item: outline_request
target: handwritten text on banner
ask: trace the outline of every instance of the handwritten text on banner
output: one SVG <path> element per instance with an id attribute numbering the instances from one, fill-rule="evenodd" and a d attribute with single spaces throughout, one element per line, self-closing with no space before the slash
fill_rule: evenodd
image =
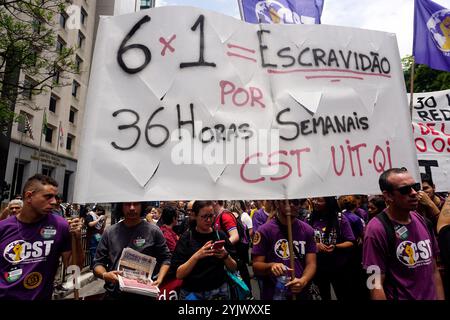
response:
<path id="1" fill-rule="evenodd" d="M 224 15 L 187 7 L 163 7 L 117 17 L 103 17 L 100 21 L 91 74 L 84 134 L 80 146 L 80 158 L 74 199 L 79 202 L 96 202 L 189 199 L 270 199 L 358 193 L 378 193 L 378 177 L 386 168 L 406 166 L 417 176 L 418 169 L 403 78 L 395 36 L 387 33 L 324 25 L 259 25 L 249 24 Z"/>

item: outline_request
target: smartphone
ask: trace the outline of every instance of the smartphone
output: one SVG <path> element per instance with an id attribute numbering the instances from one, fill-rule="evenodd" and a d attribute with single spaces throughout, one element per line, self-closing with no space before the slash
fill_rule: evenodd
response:
<path id="1" fill-rule="evenodd" d="M 225 241 L 226 240 L 218 240 L 213 243 L 212 248 L 214 250 L 220 250 L 224 247 Z"/>

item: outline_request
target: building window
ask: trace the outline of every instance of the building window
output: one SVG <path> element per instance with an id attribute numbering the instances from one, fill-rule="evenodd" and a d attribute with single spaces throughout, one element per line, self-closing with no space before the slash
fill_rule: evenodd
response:
<path id="1" fill-rule="evenodd" d="M 78 48 L 82 48 L 83 46 L 84 41 L 85 37 L 82 33 L 82 32 L 79 31 L 78 34 Z"/>
<path id="2" fill-rule="evenodd" d="M 59 23 L 61 28 L 64 29 L 65 29 L 65 27 L 67 20 L 67 15 L 65 13 L 61 13 L 59 19 Z"/>
<path id="3" fill-rule="evenodd" d="M 81 14 L 80 18 L 81 24 L 85 26 L 86 24 L 88 14 L 87 13 L 84 9 L 85 8 L 81 8 Z"/>
<path id="4" fill-rule="evenodd" d="M 56 111 L 56 109 L 59 98 L 56 96 L 52 94 L 50 98 L 49 107 L 49 111 L 53 112 L 54 114 Z"/>
<path id="5" fill-rule="evenodd" d="M 72 148 L 72 144 L 74 141 L 75 137 L 69 134 L 68 133 L 66 144 L 66 149 L 70 151 Z"/>
<path id="6" fill-rule="evenodd" d="M 30 54 L 30 65 L 31 65 L 35 67 L 36 67 L 38 56 L 38 54 L 36 50 L 33 50 Z"/>
<path id="7" fill-rule="evenodd" d="M 53 76 L 53 80 L 52 78 L 53 84 L 59 84 L 60 72 L 59 70 L 56 70 Z"/>
<path id="8" fill-rule="evenodd" d="M 34 19 L 32 23 L 33 32 L 39 34 L 40 34 L 42 22 L 40 20 L 36 19 Z"/>
<path id="9" fill-rule="evenodd" d="M 78 82 L 74 80 L 72 86 L 72 96 L 76 98 L 77 98 L 78 90 L 79 90 L 79 86 L 80 86 Z"/>
<path id="10" fill-rule="evenodd" d="M 28 120 L 30 127 L 31 127 L 32 118 L 34 118 L 31 115 L 23 111 L 20 111 L 18 126 L 17 130 L 22 133 L 25 133 L 27 128 L 26 125 L 27 118 Z M 29 128 L 30 131 L 32 129 L 30 128 Z"/>
<path id="11" fill-rule="evenodd" d="M 74 124 L 75 124 L 77 111 L 75 108 L 71 107 L 70 109 L 69 118 L 69 122 L 73 123 Z"/>
<path id="12" fill-rule="evenodd" d="M 56 49 L 59 54 L 61 54 L 66 44 L 64 40 L 60 37 L 58 36 L 57 40 Z"/>
<path id="13" fill-rule="evenodd" d="M 42 174 L 50 177 L 52 176 L 53 170 L 54 168 L 52 167 L 43 165 L 42 168 Z"/>
<path id="14" fill-rule="evenodd" d="M 10 199 L 12 199 L 16 196 L 14 195 L 18 195 L 22 194 L 22 187 L 24 175 L 25 168 L 27 164 L 27 163 L 22 162 L 24 161 L 20 159 L 16 159 L 14 162 L 13 176 L 13 180 L 11 184 L 11 189 L 12 191 L 10 195 Z"/>
<path id="15" fill-rule="evenodd" d="M 140 7 L 141 11 L 143 9 L 147 9 L 152 7 L 152 1 L 150 0 L 141 0 L 140 3 Z"/>
<path id="16" fill-rule="evenodd" d="M 29 77 L 26 76 L 23 83 L 23 96 L 28 99 L 31 99 L 32 97 L 32 91 L 36 85 L 37 85 L 35 81 Z"/>
<path id="17" fill-rule="evenodd" d="M 80 72 L 82 63 L 83 63 L 83 61 L 77 54 L 76 56 L 76 68 L 77 72 Z"/>
<path id="18" fill-rule="evenodd" d="M 52 143 L 54 128 L 47 124 L 47 127 L 45 131 L 45 141 L 49 143 Z"/>
<path id="19" fill-rule="evenodd" d="M 71 177 L 73 173 L 74 172 L 66 170 L 65 173 L 64 177 L 63 190 L 63 198 L 67 200 L 68 198 L 69 188 L 71 183 L 70 183 L 72 179 L 71 178 Z"/>

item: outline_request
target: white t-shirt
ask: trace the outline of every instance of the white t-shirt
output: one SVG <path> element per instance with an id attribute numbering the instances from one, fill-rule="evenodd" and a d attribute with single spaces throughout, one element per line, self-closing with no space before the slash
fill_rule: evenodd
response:
<path id="1" fill-rule="evenodd" d="M 87 213 L 93 218 L 93 221 L 95 221 L 99 220 L 97 224 L 94 227 L 95 229 L 100 230 L 102 229 L 104 224 L 106 221 L 105 216 L 98 216 L 95 212 L 91 211 Z"/>
<path id="2" fill-rule="evenodd" d="M 253 227 L 253 225 L 252 220 L 247 212 L 242 212 L 241 217 L 241 219 L 242 223 L 246 225 L 247 229 L 252 229 Z"/>

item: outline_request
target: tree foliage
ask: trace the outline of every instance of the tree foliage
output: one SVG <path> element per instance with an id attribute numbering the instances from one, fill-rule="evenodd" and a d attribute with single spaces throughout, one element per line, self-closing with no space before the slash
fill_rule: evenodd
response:
<path id="1" fill-rule="evenodd" d="M 59 13 L 64 12 L 66 0 L 0 0 L 0 127 L 3 129 L 10 124 L 13 119 L 17 118 L 14 112 L 15 104 L 25 104 L 32 108 L 36 108 L 30 99 L 23 97 L 38 94 L 54 86 L 65 85 L 64 80 L 69 74 L 75 72 L 74 53 L 75 49 L 66 47 L 60 48 L 56 47 L 57 35 L 56 29 L 58 24 Z M 27 81 L 19 80 L 20 70 L 28 77 Z M 61 81 L 57 84 L 51 80 L 58 74 Z"/>
<path id="2" fill-rule="evenodd" d="M 425 65 L 419 64 L 415 64 L 414 79 L 414 92 L 425 92 L 438 91 L 443 90 L 450 89 L 450 72 L 441 71 L 432 69 Z M 408 93 L 410 90 L 411 67 L 413 59 L 412 56 L 407 56 L 402 59 L 402 64 L 404 75 L 405 83 Z"/>

